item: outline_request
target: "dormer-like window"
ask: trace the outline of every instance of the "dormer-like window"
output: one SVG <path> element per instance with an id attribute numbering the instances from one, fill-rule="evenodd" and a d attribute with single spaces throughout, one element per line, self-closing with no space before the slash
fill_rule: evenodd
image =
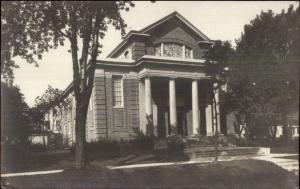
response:
<path id="1" fill-rule="evenodd" d="M 127 59 L 129 58 L 129 51 L 127 50 L 124 54 L 124 58 Z"/>
<path id="2" fill-rule="evenodd" d="M 188 47 L 188 46 L 176 43 L 162 43 L 155 47 L 155 56 L 173 57 L 178 58 L 192 59 L 193 57 L 193 52 L 192 48 Z"/>
<path id="3" fill-rule="evenodd" d="M 131 59 L 132 57 L 131 49 L 128 49 L 123 53 L 122 58 L 125 59 Z"/>

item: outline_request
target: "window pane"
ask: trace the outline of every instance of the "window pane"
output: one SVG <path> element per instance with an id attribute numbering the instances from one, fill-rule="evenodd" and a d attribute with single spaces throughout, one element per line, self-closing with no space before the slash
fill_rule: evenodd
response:
<path id="1" fill-rule="evenodd" d="M 192 49 L 191 49 L 186 46 L 185 49 L 185 58 L 190 59 L 192 58 Z"/>
<path id="2" fill-rule="evenodd" d="M 121 84 L 122 77 L 120 76 L 113 76 L 113 102 L 113 106 L 122 106 L 122 82 Z"/>
<path id="3" fill-rule="evenodd" d="M 155 48 L 155 56 L 161 56 L 161 46 L 160 43 L 158 47 L 157 45 Z"/>
<path id="4" fill-rule="evenodd" d="M 176 44 L 167 43 L 163 45 L 163 52 L 164 56 L 171 57 L 175 57 L 182 58 L 182 52 L 183 54 L 182 49 L 183 51 L 182 45 Z"/>

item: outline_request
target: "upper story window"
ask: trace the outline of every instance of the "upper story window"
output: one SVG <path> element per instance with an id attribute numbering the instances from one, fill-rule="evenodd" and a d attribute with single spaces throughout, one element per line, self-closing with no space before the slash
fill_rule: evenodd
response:
<path id="1" fill-rule="evenodd" d="M 124 58 L 127 59 L 129 58 L 129 51 L 127 50 L 124 54 Z"/>
<path id="2" fill-rule="evenodd" d="M 172 43 L 167 43 L 163 45 L 163 56 L 171 57 L 175 57 L 180 58 L 183 56 L 183 45 L 176 44 Z"/>
<path id="3" fill-rule="evenodd" d="M 127 49 L 122 56 L 123 59 L 131 59 L 132 57 L 131 49 Z"/>
<path id="4" fill-rule="evenodd" d="M 186 46 L 185 47 L 185 58 L 188 59 L 192 59 L 193 57 L 193 50 L 190 48 Z"/>
<path id="5" fill-rule="evenodd" d="M 185 45 L 174 43 L 162 43 L 155 47 L 155 56 L 159 56 L 172 57 L 179 58 L 192 59 L 193 57 L 193 49 Z"/>
<path id="6" fill-rule="evenodd" d="M 123 107 L 123 89 L 122 76 L 113 76 L 112 78 L 113 98 L 113 107 L 115 107 L 119 108 Z"/>

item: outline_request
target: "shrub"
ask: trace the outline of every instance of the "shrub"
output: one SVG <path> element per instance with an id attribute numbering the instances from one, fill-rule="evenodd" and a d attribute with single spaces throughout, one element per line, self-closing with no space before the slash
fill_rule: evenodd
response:
<path id="1" fill-rule="evenodd" d="M 222 142 L 224 145 L 225 146 L 237 146 L 238 144 L 238 142 L 240 138 L 233 134 L 230 134 L 222 137 L 224 138 Z"/>
<path id="2" fill-rule="evenodd" d="M 154 141 L 156 137 L 152 135 L 153 136 L 149 136 L 143 133 L 140 129 L 136 127 L 137 128 L 133 128 L 134 135 L 132 135 L 133 139 L 130 142 L 130 148 L 135 151 L 136 150 L 153 150 L 154 148 Z"/>
<path id="3" fill-rule="evenodd" d="M 213 136 L 208 136 L 197 134 L 199 135 L 195 135 L 197 136 L 192 138 L 193 139 L 188 139 L 188 144 L 195 145 L 206 146 L 210 146 L 214 144 L 214 140 Z"/>
<path id="4" fill-rule="evenodd" d="M 242 138 L 235 135 L 233 134 L 228 135 L 223 137 L 226 138 L 228 146 L 232 146 L 233 145 L 242 147 L 253 146 L 260 146 L 264 144 L 260 139 L 247 137 Z"/>
<path id="5" fill-rule="evenodd" d="M 92 153 L 96 151 L 107 152 L 120 150 L 121 146 L 121 145 L 119 141 L 108 138 L 101 138 L 97 141 L 92 141 L 88 143 L 87 143 L 86 147 L 87 151 Z"/>
<path id="6" fill-rule="evenodd" d="M 214 136 L 200 136 L 199 138 L 200 140 L 198 141 L 202 144 L 207 145 L 214 145 L 215 143 L 215 141 Z"/>
<path id="7" fill-rule="evenodd" d="M 48 147 L 51 151 L 52 150 L 62 149 L 66 147 L 64 144 L 63 139 L 63 134 L 61 133 L 49 133 L 48 138 Z"/>
<path id="8" fill-rule="evenodd" d="M 183 151 L 185 147 L 185 143 L 183 139 L 180 135 L 171 135 L 167 137 L 167 141 L 168 151 L 172 153 L 179 153 L 183 152 Z"/>
<path id="9" fill-rule="evenodd" d="M 122 153 L 122 150 L 127 149 L 128 149 L 128 142 L 121 143 L 123 142 L 114 139 L 108 138 L 100 138 L 96 141 L 93 141 L 86 143 L 86 151 L 87 159 L 92 160 L 96 158 L 112 157 L 121 153 Z M 75 146 L 72 146 L 70 150 L 71 154 L 75 155 Z"/>

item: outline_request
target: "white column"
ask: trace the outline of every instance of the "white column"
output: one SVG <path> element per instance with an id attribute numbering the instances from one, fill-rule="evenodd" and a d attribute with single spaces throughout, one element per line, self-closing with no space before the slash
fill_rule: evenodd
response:
<path id="1" fill-rule="evenodd" d="M 199 107 L 198 90 L 198 82 L 197 80 L 193 80 L 192 83 L 192 109 L 193 125 L 193 135 L 198 134 L 198 131 L 197 131 L 199 127 Z"/>
<path id="2" fill-rule="evenodd" d="M 148 128 L 149 126 L 153 127 L 153 114 L 152 103 L 151 86 L 151 82 L 150 78 L 145 78 L 145 105 L 146 121 L 146 127 L 148 124 Z M 150 129 L 149 127 L 148 129 Z M 153 129 L 152 127 L 151 129 Z"/>
<path id="3" fill-rule="evenodd" d="M 211 96 L 212 92 L 211 90 L 210 92 L 210 88 L 208 92 L 207 90 L 206 96 L 207 94 L 206 99 L 206 101 L 207 105 L 205 110 L 206 112 L 206 132 L 207 136 L 212 136 L 214 132 L 213 115 L 213 109 L 212 94 Z"/>
<path id="4" fill-rule="evenodd" d="M 177 118 L 176 101 L 176 92 L 175 79 L 172 79 L 172 77 L 169 81 L 169 100 L 170 116 L 170 124 L 172 128 L 171 128 L 171 132 L 174 132 L 174 129 L 177 129 Z"/>
<path id="5" fill-rule="evenodd" d="M 145 86 L 143 81 L 141 79 L 139 82 L 139 113 L 140 125 L 140 129 L 145 135 L 146 133 L 146 124 L 145 107 Z"/>
<path id="6" fill-rule="evenodd" d="M 215 88 L 217 89 L 214 89 L 214 93 L 215 97 L 216 109 L 215 116 L 217 123 L 217 127 L 219 128 L 216 128 L 219 133 L 221 132 L 220 129 L 220 104 L 219 100 L 220 102 L 219 95 L 219 88 Z"/>
<path id="7" fill-rule="evenodd" d="M 145 111 L 147 116 L 152 116 L 152 105 L 151 98 L 152 100 L 151 89 L 151 82 L 150 78 L 145 78 Z"/>
<path id="8" fill-rule="evenodd" d="M 213 135 L 213 128 L 212 113 L 212 104 L 208 104 L 205 110 L 206 110 L 206 132 L 207 136 L 209 136 Z"/>

